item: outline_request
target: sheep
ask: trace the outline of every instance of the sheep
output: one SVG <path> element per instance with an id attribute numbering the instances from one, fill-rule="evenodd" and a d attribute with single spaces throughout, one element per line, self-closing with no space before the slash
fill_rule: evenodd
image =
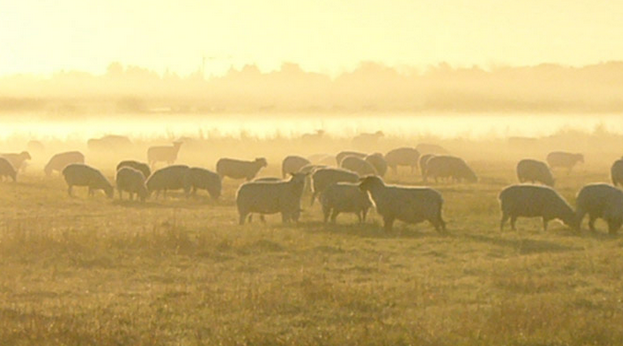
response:
<path id="1" fill-rule="evenodd" d="M 588 212 L 589 218 L 589 229 L 594 232 L 595 230 L 594 224 L 597 218 L 602 218 L 608 223 L 608 229 L 610 234 L 616 234 L 623 222 L 623 192 L 613 186 L 603 183 L 585 185 L 578 193 L 576 199 L 576 220 L 578 229 L 584 217 Z"/>
<path id="2" fill-rule="evenodd" d="M 282 166 L 282 178 L 286 178 L 287 174 L 297 172 L 303 167 L 310 164 L 310 161 L 300 156 L 291 155 L 283 159 Z"/>
<path id="3" fill-rule="evenodd" d="M 359 152 L 349 151 L 342 151 L 337 154 L 335 158 L 336 164 L 337 162 L 338 168 L 341 164 L 341 161 L 345 158 L 349 156 L 354 156 L 362 159 L 366 157 L 368 155 L 367 154 Z"/>
<path id="4" fill-rule="evenodd" d="M 336 168 L 321 168 L 314 171 L 312 175 L 312 194 L 311 201 L 310 205 L 313 205 L 315 199 L 325 188 L 334 183 L 341 182 L 357 182 L 359 179 L 359 175 L 355 173 L 351 172 L 347 170 Z"/>
<path id="5" fill-rule="evenodd" d="M 15 183 L 17 175 L 17 172 L 9 160 L 3 157 L 0 157 L 0 180 L 4 180 L 4 177 L 10 177 Z"/>
<path id="6" fill-rule="evenodd" d="M 123 166 L 118 169 L 116 175 L 116 185 L 119 195 L 119 199 L 123 200 L 122 192 L 125 191 L 129 193 L 129 199 L 134 201 L 134 193 L 143 203 L 148 196 L 148 192 L 143 172 L 134 168 L 127 166 Z"/>
<path id="7" fill-rule="evenodd" d="M 579 162 L 584 164 L 584 158 L 583 154 L 579 153 L 570 153 L 566 152 L 556 151 L 548 154 L 546 160 L 549 165 L 552 169 L 559 167 L 568 169 L 567 173 L 569 174 L 574 166 Z"/>
<path id="8" fill-rule="evenodd" d="M 512 230 L 516 230 L 515 224 L 518 217 L 541 217 L 543 222 L 543 230 L 547 231 L 548 222 L 553 219 L 559 219 L 565 224 L 573 229 L 576 228 L 574 211 L 564 198 L 553 189 L 547 186 L 531 185 L 512 185 L 503 189 L 498 196 L 501 206 L 502 215 L 500 223 L 500 231 L 503 231 L 504 225 L 509 218 Z"/>
<path id="9" fill-rule="evenodd" d="M 381 153 L 374 153 L 365 157 L 364 160 L 372 165 L 375 169 L 379 176 L 383 177 L 386 173 L 388 168 L 387 162 Z"/>
<path id="10" fill-rule="evenodd" d="M 16 171 L 19 171 L 24 169 L 24 162 L 27 160 L 31 160 L 31 157 L 28 151 L 23 151 L 19 154 L 15 153 L 9 153 L 1 154 L 0 157 L 3 157 L 8 160 Z"/>
<path id="11" fill-rule="evenodd" d="M 270 214 L 281 213 L 283 223 L 292 221 L 297 222 L 301 212 L 300 203 L 305 181 L 306 173 L 293 173 L 291 179 L 287 181 L 277 182 L 268 182 L 264 181 L 256 182 L 248 182 L 241 185 L 236 194 L 236 202 L 239 215 L 239 224 L 243 225 L 247 217 L 251 213 Z"/>
<path id="12" fill-rule="evenodd" d="M 314 154 L 307 157 L 307 158 L 312 164 L 323 165 L 331 165 L 335 164 L 336 159 L 335 156 L 334 156 L 327 154 Z"/>
<path id="13" fill-rule="evenodd" d="M 547 164 L 541 161 L 530 159 L 523 159 L 518 162 L 516 169 L 517 176 L 520 183 L 523 183 L 527 181 L 533 182 L 539 182 L 551 187 L 553 187 L 555 183 L 554 178 Z"/>
<path id="14" fill-rule="evenodd" d="M 169 165 L 172 165 L 177 159 L 178 153 L 181 147 L 182 142 L 177 141 L 173 142 L 173 146 L 153 146 L 148 149 L 147 153 L 148 163 L 151 167 L 155 166 L 157 162 L 165 162 Z"/>
<path id="15" fill-rule="evenodd" d="M 216 165 L 216 170 L 223 180 L 224 177 L 229 177 L 235 179 L 240 179 L 244 178 L 248 181 L 252 180 L 256 176 L 260 169 L 267 166 L 267 162 L 265 158 L 257 158 L 253 161 L 246 161 L 227 158 L 221 158 Z"/>
<path id="16" fill-rule="evenodd" d="M 420 169 L 423 180 L 425 181 L 427 180 L 426 176 L 426 172 L 428 160 L 437 155 L 431 154 L 425 154 L 420 157 L 419 162 Z"/>
<path id="17" fill-rule="evenodd" d="M 56 154 L 51 157 L 49 161 L 44 168 L 44 172 L 48 177 L 52 175 L 53 171 L 61 172 L 67 165 L 75 163 L 80 163 L 84 164 L 85 160 L 84 156 L 81 152 L 75 151 L 70 151 Z"/>
<path id="18" fill-rule="evenodd" d="M 97 169 L 81 163 L 71 163 L 62 170 L 62 174 L 68 186 L 68 195 L 72 197 L 72 192 L 73 186 L 84 186 L 88 187 L 88 191 L 89 197 L 93 195 L 95 190 L 103 190 L 106 194 L 108 198 L 113 198 L 114 189 L 112 185 L 104 175 Z"/>
<path id="19" fill-rule="evenodd" d="M 400 220 L 409 223 L 418 223 L 426 220 L 430 222 L 438 232 L 442 233 L 446 232 L 445 222 L 442 217 L 442 212 L 443 199 L 441 195 L 438 191 L 428 187 L 410 187 L 394 185 L 386 185 L 380 177 L 374 176 L 368 176 L 361 179 L 359 186 L 360 190 L 369 192 L 376 207 L 377 211 L 383 218 L 385 232 L 391 232 L 394 220 Z"/>
<path id="20" fill-rule="evenodd" d="M 32 152 L 36 154 L 41 154 L 45 151 L 45 147 L 42 142 L 41 142 L 37 140 L 30 140 L 27 144 L 27 148 L 29 152 Z"/>
<path id="21" fill-rule="evenodd" d="M 185 165 L 172 165 L 160 169 L 153 172 L 146 182 L 146 187 L 147 185 L 149 195 L 156 191 L 156 197 L 159 197 L 160 191 L 164 191 L 164 198 L 166 198 L 166 194 L 168 190 L 175 190 L 184 189 L 185 194 L 188 194 L 188 185 L 186 182 L 186 175 L 189 169 L 189 167 Z"/>
<path id="22" fill-rule="evenodd" d="M 611 179 L 614 186 L 618 186 L 619 184 L 623 185 L 623 159 L 618 159 L 620 160 L 615 161 L 612 166 L 611 169 Z"/>
<path id="23" fill-rule="evenodd" d="M 222 185 L 221 179 L 219 175 L 213 171 L 197 167 L 187 169 L 185 180 L 185 190 L 194 195 L 198 189 L 203 189 L 208 192 L 212 199 L 218 199 L 221 193 Z"/>
<path id="24" fill-rule="evenodd" d="M 346 156 L 341 162 L 339 167 L 349 170 L 358 174 L 361 176 L 368 175 L 378 175 L 378 173 L 374 167 L 368 162 L 358 157 L 352 156 Z"/>
<path id="25" fill-rule="evenodd" d="M 449 151 L 439 145 L 435 144 L 423 143 L 419 143 L 416 147 L 419 153 L 424 154 L 446 155 L 449 154 Z"/>
<path id="26" fill-rule="evenodd" d="M 346 183 L 340 182 L 329 185 L 321 194 L 320 199 L 324 216 L 324 222 L 327 223 L 330 215 L 332 223 L 336 223 L 336 218 L 341 212 L 355 213 L 359 219 L 360 223 L 365 222 L 367 213 L 372 204 L 367 193 L 359 189 L 359 185 L 355 183 Z"/>
<path id="27" fill-rule="evenodd" d="M 89 150 L 96 152 L 113 153 L 122 151 L 127 150 L 132 148 L 132 143 L 129 138 L 125 136 L 115 135 L 109 135 L 99 138 L 92 138 L 87 141 L 87 146 Z"/>
<path id="28" fill-rule="evenodd" d="M 388 165 L 396 175 L 398 172 L 398 166 L 407 166 L 411 167 L 411 174 L 418 166 L 418 162 L 420 155 L 419 151 L 413 148 L 405 147 L 390 150 L 385 156 L 385 159 Z"/>
<path id="29" fill-rule="evenodd" d="M 362 133 L 356 136 L 352 139 L 352 143 L 353 147 L 358 148 L 370 148 L 376 145 L 380 138 L 384 137 L 384 133 L 382 131 L 378 131 L 374 133 Z"/>
<path id="30" fill-rule="evenodd" d="M 425 181 L 430 177 L 434 178 L 437 183 L 439 178 L 444 178 L 448 177 L 454 181 L 459 181 L 464 180 L 471 183 L 477 182 L 478 178 L 471 168 L 460 158 L 452 156 L 434 156 L 428 160 L 424 179 Z"/>
<path id="31" fill-rule="evenodd" d="M 116 168 L 117 171 L 121 169 L 123 167 L 130 167 L 135 169 L 138 170 L 143 173 L 144 177 L 147 178 L 151 175 L 151 170 L 148 164 L 140 162 L 133 160 L 124 160 L 119 163 Z"/>

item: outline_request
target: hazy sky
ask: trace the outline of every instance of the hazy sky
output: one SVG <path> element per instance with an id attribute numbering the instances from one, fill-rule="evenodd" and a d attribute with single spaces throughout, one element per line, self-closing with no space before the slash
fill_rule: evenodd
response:
<path id="1" fill-rule="evenodd" d="M 143 66 L 161 73 L 167 68 L 184 75 L 197 70 L 205 55 L 207 72 L 221 74 L 232 65 L 237 66 L 255 62 L 263 70 L 277 69 L 284 61 L 298 62 L 306 70 L 334 73 L 352 69 L 361 61 L 370 60 L 392 65 L 424 66 L 444 61 L 461 66 L 476 64 L 486 67 L 492 64 L 529 65 L 545 62 L 580 65 L 623 59 L 623 2 L 599 0 L 411 0 L 345 0 L 341 1 L 253 0 L 180 0 L 174 1 L 128 0 L 0 0 L 0 75 L 19 73 L 49 73 L 62 69 L 76 69 L 100 74 L 113 61 Z"/>

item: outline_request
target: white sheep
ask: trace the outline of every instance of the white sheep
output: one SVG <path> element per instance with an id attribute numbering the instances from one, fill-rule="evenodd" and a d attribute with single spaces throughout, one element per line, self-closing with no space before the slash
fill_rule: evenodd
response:
<path id="1" fill-rule="evenodd" d="M 432 188 L 424 187 L 411 187 L 392 185 L 386 185 L 380 177 L 374 176 L 367 176 L 362 179 L 359 185 L 361 190 L 369 192 L 376 207 L 377 212 L 383 217 L 385 232 L 391 232 L 394 220 L 400 220 L 409 223 L 418 223 L 426 220 L 430 222 L 438 232 L 446 232 L 445 223 L 442 217 L 442 211 L 443 199 L 440 193 Z"/>
<path id="2" fill-rule="evenodd" d="M 424 177 L 424 181 L 431 177 L 437 182 L 439 178 L 448 178 L 454 181 L 460 181 L 464 180 L 471 183 L 477 182 L 478 178 L 471 168 L 467 165 L 463 159 L 456 157 L 443 155 L 445 156 L 434 156 L 429 159 L 426 164 L 426 169 Z"/>
<path id="3" fill-rule="evenodd" d="M 569 174 L 573 167 L 578 163 L 584 163 L 584 158 L 583 154 L 579 153 L 571 153 L 559 151 L 555 151 L 548 154 L 546 160 L 549 165 L 552 169 L 560 167 L 561 168 L 566 168 Z"/>
<path id="4" fill-rule="evenodd" d="M 197 167 L 193 167 L 188 169 L 185 180 L 186 185 L 185 190 L 194 195 L 199 188 L 207 191 L 212 199 L 218 199 L 221 194 L 222 184 L 220 176 L 216 173 L 207 169 Z"/>
<path id="5" fill-rule="evenodd" d="M 312 174 L 312 191 L 311 204 L 312 206 L 316 198 L 325 188 L 334 183 L 341 182 L 357 182 L 359 179 L 359 175 L 355 173 L 351 172 L 347 170 L 336 168 L 327 167 L 316 169 Z"/>
<path id="6" fill-rule="evenodd" d="M 148 164 L 133 160 L 124 160 L 119 163 L 116 168 L 117 171 L 121 169 L 123 167 L 130 167 L 135 169 L 138 170 L 143 173 L 144 177 L 147 178 L 151 175 L 151 170 Z"/>
<path id="7" fill-rule="evenodd" d="M 358 157 L 362 159 L 366 157 L 368 155 L 366 154 L 361 152 L 349 151 L 341 151 L 335 156 L 335 160 L 339 168 L 340 164 L 341 166 L 341 161 L 345 158 L 349 156 L 351 156 Z"/>
<path id="8" fill-rule="evenodd" d="M 160 169 L 153 172 L 146 182 L 146 187 L 147 185 L 149 195 L 156 191 L 156 197 L 159 197 L 160 191 L 164 191 L 164 198 L 166 198 L 167 190 L 178 190 L 183 189 L 188 195 L 188 185 L 186 182 L 186 177 L 189 167 L 185 165 L 172 165 Z"/>
<path id="9" fill-rule="evenodd" d="M 340 182 L 328 186 L 322 193 L 320 197 L 324 218 L 324 222 L 327 223 L 330 216 L 332 224 L 336 222 L 336 217 L 341 213 L 355 213 L 359 219 L 360 223 L 364 222 L 368 211 L 372 204 L 367 193 L 363 191 L 359 188 L 359 184 L 355 183 L 348 183 Z"/>
<path id="10" fill-rule="evenodd" d="M 311 162 L 303 157 L 294 155 L 290 155 L 285 158 L 282 162 L 282 177 L 285 178 L 289 173 L 293 173 L 298 172 L 303 167 L 310 164 Z"/>
<path id="11" fill-rule="evenodd" d="M 151 167 L 154 167 L 157 162 L 165 162 L 169 165 L 172 165 L 177 159 L 178 154 L 182 144 L 182 142 L 173 142 L 173 146 L 153 146 L 148 149 L 147 154 L 148 162 Z"/>
<path id="12" fill-rule="evenodd" d="M 123 200 L 123 191 L 128 192 L 130 200 L 134 200 L 134 194 L 136 194 L 138 199 L 144 202 L 148 195 L 149 194 L 145 183 L 145 175 L 140 171 L 129 166 L 125 166 L 116 171 L 116 185 L 119 195 L 119 199 Z"/>
<path id="13" fill-rule="evenodd" d="M 389 168 L 396 174 L 398 173 L 398 166 L 406 166 L 411 167 L 411 173 L 413 173 L 415 169 L 417 169 L 420 155 L 419 151 L 414 148 L 406 147 L 402 147 L 391 150 L 385 154 L 385 159 L 387 162 Z"/>
<path id="14" fill-rule="evenodd" d="M 257 158 L 253 161 L 248 161 L 226 158 L 218 159 L 216 166 L 216 171 L 222 177 L 220 178 L 229 177 L 233 179 L 245 179 L 248 181 L 252 180 L 256 176 L 260 169 L 267 166 L 267 162 L 265 158 Z"/>
<path id="15" fill-rule="evenodd" d="M 356 173 L 361 176 L 370 175 L 379 175 L 373 165 L 361 158 L 353 156 L 347 156 L 340 162 L 340 167 Z"/>
<path id="16" fill-rule="evenodd" d="M 364 159 L 364 160 L 372 165 L 378 174 L 378 175 L 382 177 L 386 174 L 388 167 L 387 161 L 385 159 L 382 153 L 372 153 L 374 154 L 367 155 Z"/>
<path id="17" fill-rule="evenodd" d="M 554 178 L 551 171 L 545 162 L 540 161 L 531 159 L 523 159 L 518 162 L 516 169 L 518 180 L 522 183 L 528 181 L 533 183 L 535 182 L 539 182 L 551 187 L 553 187 L 555 182 Z"/>
<path id="18" fill-rule="evenodd" d="M 597 218 L 602 218 L 608 223 L 608 229 L 610 234 L 615 234 L 621 226 L 623 222 L 623 192 L 613 186 L 603 183 L 585 185 L 579 192 L 576 198 L 577 220 L 578 229 L 586 213 L 589 215 L 589 229 L 594 232 L 595 230 L 594 224 Z"/>
<path id="19" fill-rule="evenodd" d="M 68 192 L 69 196 L 72 196 L 72 192 L 73 186 L 83 186 L 88 187 L 88 191 L 89 197 L 93 195 L 95 190 L 103 190 L 109 198 L 113 198 L 114 189 L 112 185 L 104 175 L 98 170 L 85 164 L 77 163 L 73 163 L 68 165 L 63 169 L 62 173 L 68 186 Z"/>
<path id="20" fill-rule="evenodd" d="M 10 177 L 15 183 L 16 179 L 17 173 L 15 169 L 9 160 L 5 158 L 1 157 L 0 158 L 0 178 L 2 181 L 6 177 Z"/>
<path id="21" fill-rule="evenodd" d="M 26 151 L 22 151 L 21 153 L 10 153 L 0 154 L 0 157 L 3 157 L 8 160 L 16 171 L 19 171 L 24 169 L 24 162 L 27 160 L 31 160 L 31 158 L 30 154 Z"/>
<path id="22" fill-rule="evenodd" d="M 85 159 L 84 155 L 80 152 L 76 151 L 70 151 L 56 154 L 52 156 L 44 168 L 44 171 L 47 176 L 51 176 L 54 170 L 60 172 L 68 165 L 74 163 L 84 163 Z"/>

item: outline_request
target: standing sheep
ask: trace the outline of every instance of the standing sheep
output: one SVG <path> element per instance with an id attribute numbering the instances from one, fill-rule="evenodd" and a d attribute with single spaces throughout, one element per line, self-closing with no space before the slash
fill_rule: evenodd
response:
<path id="1" fill-rule="evenodd" d="M 218 199 L 221 193 L 222 185 L 220 176 L 215 172 L 205 169 L 197 167 L 193 167 L 188 169 L 185 180 L 186 185 L 185 190 L 188 191 L 194 195 L 198 189 L 202 189 L 208 192 L 212 199 Z"/>
<path id="2" fill-rule="evenodd" d="M 351 151 L 341 151 L 336 155 L 335 160 L 339 168 L 340 165 L 341 167 L 341 163 L 343 159 L 349 156 L 351 156 L 358 157 L 362 159 L 366 157 L 368 155 L 367 154 L 359 152 Z"/>
<path id="3" fill-rule="evenodd" d="M 439 178 L 449 178 L 455 181 L 460 181 L 464 180 L 471 183 L 477 182 L 478 178 L 471 168 L 467 165 L 463 159 L 452 156 L 434 156 L 427 161 L 427 165 L 425 177 L 425 180 L 430 177 L 434 178 L 437 183 Z"/>
<path id="4" fill-rule="evenodd" d="M 391 185 L 386 185 L 381 178 L 374 176 L 367 176 L 361 180 L 359 186 L 361 190 L 369 192 L 376 206 L 377 211 L 383 218 L 385 232 L 391 232 L 394 220 L 400 220 L 409 223 L 418 223 L 426 220 L 430 222 L 438 232 L 445 232 L 445 223 L 442 217 L 442 210 L 443 200 L 441 194 L 436 190 L 426 187 L 410 187 Z"/>
<path id="5" fill-rule="evenodd" d="M 186 177 L 189 167 L 185 165 L 172 165 L 160 169 L 153 172 L 146 182 L 146 187 L 147 185 L 149 196 L 155 191 L 158 198 L 160 191 L 164 191 L 164 198 L 166 198 L 167 190 L 178 190 L 183 189 L 188 194 L 186 179 Z"/>
<path id="6" fill-rule="evenodd" d="M 574 166 L 579 162 L 584 164 L 584 158 L 583 154 L 577 153 L 570 153 L 566 152 L 556 151 L 548 154 L 546 160 L 550 167 L 553 169 L 558 167 L 567 169 L 569 174 Z"/>
<path id="7" fill-rule="evenodd" d="M 1 154 L 0 157 L 3 157 L 9 161 L 12 165 L 16 171 L 24 170 L 24 162 L 27 160 L 32 160 L 30 155 L 27 151 L 23 151 L 19 154 L 15 153 L 9 153 Z"/>
<path id="8" fill-rule="evenodd" d="M 586 214 L 589 214 L 589 229 L 594 232 L 595 230 L 594 224 L 597 218 L 602 218 L 608 223 L 608 229 L 610 234 L 616 234 L 623 222 L 623 192 L 620 190 L 610 185 L 602 183 L 590 184 L 583 187 L 579 192 L 576 198 L 577 216 L 576 220 L 578 228 Z"/>
<path id="9" fill-rule="evenodd" d="M 267 166 L 267 162 L 265 158 L 257 158 L 253 161 L 246 161 L 227 158 L 223 158 L 217 161 L 216 170 L 221 177 L 221 179 L 225 177 L 229 177 L 233 179 L 240 179 L 244 178 L 248 181 L 252 180 L 256 176 L 260 169 Z"/>
<path id="10" fill-rule="evenodd" d="M 310 161 L 300 156 L 292 155 L 283 159 L 282 166 L 282 177 L 285 179 L 288 173 L 292 173 L 299 172 L 300 169 L 305 166 L 311 164 Z"/>
<path id="11" fill-rule="evenodd" d="M 428 160 L 437 155 L 431 154 L 424 154 L 426 155 L 422 155 L 419 160 L 419 164 L 421 172 L 421 175 L 424 181 L 427 181 L 426 172 Z"/>
<path id="12" fill-rule="evenodd" d="M 388 166 L 387 162 L 381 153 L 376 153 L 368 155 L 364 159 L 364 160 L 372 165 L 375 169 L 379 176 L 384 177 L 387 171 L 388 167 Z"/>
<path id="13" fill-rule="evenodd" d="M 148 191 L 145 182 L 145 175 L 140 171 L 129 166 L 125 166 L 116 171 L 116 185 L 119 195 L 119 199 L 123 201 L 122 192 L 124 191 L 128 192 L 130 200 L 134 200 L 134 193 L 143 203 L 148 196 Z"/>
<path id="14" fill-rule="evenodd" d="M 417 170 L 420 155 L 419 151 L 414 148 L 406 147 L 390 150 L 385 156 L 385 159 L 389 167 L 396 175 L 398 172 L 398 166 L 410 166 L 412 174 L 416 168 Z"/>
<path id="15" fill-rule="evenodd" d="M 95 190 L 103 190 L 106 194 L 108 198 L 113 198 L 114 191 L 113 187 L 106 177 L 98 170 L 85 164 L 77 163 L 73 163 L 66 166 L 62 171 L 65 180 L 68 186 L 68 192 L 69 196 L 72 196 L 72 192 L 73 186 L 84 186 L 88 187 L 88 191 L 89 197 L 93 195 Z"/>
<path id="16" fill-rule="evenodd" d="M 517 164 L 516 171 L 518 178 L 519 182 L 523 183 L 527 181 L 534 183 L 535 182 L 539 182 L 548 186 L 553 187 L 555 182 L 554 178 L 547 164 L 541 161 L 530 159 L 523 159 Z"/>
<path id="17" fill-rule="evenodd" d="M 561 195 L 551 188 L 546 186 L 528 185 L 512 185 L 502 190 L 499 195 L 499 199 L 501 204 L 502 215 L 500 223 L 500 231 L 502 231 L 505 223 L 510 218 L 511 229 L 516 230 L 515 224 L 518 217 L 541 217 L 543 221 L 543 229 L 547 231 L 548 222 L 553 219 L 559 219 L 568 226 L 574 229 L 576 228 L 574 211 Z"/>
<path id="18" fill-rule="evenodd" d="M 49 161 L 44 168 L 44 172 L 48 177 L 52 175 L 53 171 L 61 172 L 67 165 L 75 163 L 80 163 L 84 164 L 85 158 L 83 154 L 77 151 L 70 151 L 56 154 L 51 157 Z"/>
<path id="19" fill-rule="evenodd" d="M 325 188 L 334 183 L 341 182 L 357 182 L 359 179 L 359 175 L 355 173 L 351 172 L 347 170 L 336 168 L 328 168 L 322 168 L 315 170 L 312 176 L 312 190 L 311 205 L 313 205 L 314 201 L 319 194 L 323 192 Z"/>
<path id="20" fill-rule="evenodd" d="M 611 179 L 614 186 L 618 186 L 619 184 L 623 185 L 623 159 L 618 159 L 620 160 L 615 161 L 612 166 L 611 169 Z"/>
<path id="21" fill-rule="evenodd" d="M 370 175 L 378 175 L 378 173 L 374 167 L 368 162 L 358 157 L 352 156 L 347 156 L 340 162 L 340 167 L 351 171 L 356 173 L 361 176 Z"/>
<path id="22" fill-rule="evenodd" d="M 123 167 L 130 167 L 135 169 L 138 170 L 143 173 L 144 177 L 147 178 L 151 175 L 151 170 L 148 164 L 140 162 L 133 160 L 123 160 L 125 161 L 122 161 L 117 165 L 116 170 L 118 171 Z"/>
<path id="23" fill-rule="evenodd" d="M 178 141 L 174 142 L 172 146 L 153 146 L 148 149 L 147 153 L 148 163 L 151 167 L 155 166 L 157 162 L 165 162 L 169 165 L 172 165 L 177 159 L 178 153 L 181 147 L 182 143 Z"/>
<path id="24" fill-rule="evenodd" d="M 290 180 L 283 182 L 248 182 L 241 185 L 236 194 L 236 202 L 239 214 L 239 224 L 243 225 L 248 215 L 252 213 L 268 214 L 281 213 L 283 223 L 292 221 L 297 222 L 301 211 L 300 203 L 305 181 L 306 174 L 300 173 L 293 173 Z"/>
<path id="25" fill-rule="evenodd" d="M 0 180 L 4 180 L 5 177 L 10 177 L 15 183 L 16 179 L 17 173 L 10 161 L 3 157 L 0 157 Z"/>
<path id="26" fill-rule="evenodd" d="M 364 222 L 368 211 L 372 204 L 367 193 L 361 190 L 358 184 L 354 183 L 345 183 L 341 182 L 330 185 L 326 188 L 320 196 L 320 200 L 324 216 L 324 221 L 326 224 L 331 216 L 331 223 L 336 223 L 336 218 L 339 214 L 344 212 L 349 213 L 355 213 L 359 219 L 360 223 Z"/>

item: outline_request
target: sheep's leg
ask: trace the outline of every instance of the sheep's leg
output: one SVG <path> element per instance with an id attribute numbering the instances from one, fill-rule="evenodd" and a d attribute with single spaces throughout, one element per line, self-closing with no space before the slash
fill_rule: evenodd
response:
<path id="1" fill-rule="evenodd" d="M 547 231 L 547 230 L 549 219 L 548 219 L 544 217 L 543 218 L 543 230 L 546 231 Z"/>
<path id="2" fill-rule="evenodd" d="M 500 231 L 503 231 L 504 224 L 508 221 L 509 217 L 508 214 L 504 213 L 503 212 L 502 217 L 500 223 Z"/>
<path id="3" fill-rule="evenodd" d="M 391 216 L 385 216 L 383 217 L 384 223 L 384 230 L 389 233 L 390 232 L 392 231 L 393 221 L 394 223 L 395 218 Z"/>
<path id="4" fill-rule="evenodd" d="M 435 228 L 437 232 L 441 233 L 445 233 L 446 231 L 445 223 L 441 216 L 442 215 L 438 215 L 437 219 L 431 222 Z"/>
<path id="5" fill-rule="evenodd" d="M 315 192 L 314 192 L 311 197 L 311 201 L 310 206 L 313 206 L 317 193 Z"/>
<path id="6" fill-rule="evenodd" d="M 72 194 L 72 190 L 73 186 L 71 185 L 69 185 L 68 190 L 68 194 L 71 198 Z"/>
<path id="7" fill-rule="evenodd" d="M 366 220 L 367 215 L 368 211 L 368 209 L 363 209 L 361 215 L 362 213 L 362 219 L 361 219 L 362 221 L 360 222 L 364 223 Z"/>
<path id="8" fill-rule="evenodd" d="M 244 225 L 246 217 L 247 217 L 247 214 L 243 213 L 240 213 L 239 218 L 239 225 Z"/>
<path id="9" fill-rule="evenodd" d="M 93 190 L 90 186 L 88 189 L 88 196 L 93 196 L 94 194 Z"/>
<path id="10" fill-rule="evenodd" d="M 514 215 L 510 217 L 510 221 L 512 230 L 515 231 L 516 231 L 515 222 L 516 224 L 517 216 Z"/>
<path id="11" fill-rule="evenodd" d="M 253 218 L 253 214 L 250 213 L 248 218 L 248 222 L 251 223 Z"/>
<path id="12" fill-rule="evenodd" d="M 323 205 L 323 211 L 324 223 L 326 224 L 328 221 L 330 215 L 331 209 Z"/>
<path id="13" fill-rule="evenodd" d="M 591 214 L 589 214 L 589 221 L 588 223 L 590 231 L 595 232 L 596 230 L 594 225 L 597 218 L 595 215 Z"/>
<path id="14" fill-rule="evenodd" d="M 287 223 L 291 220 L 290 219 L 289 215 L 283 212 L 281 212 L 282 220 L 283 223 Z"/>
<path id="15" fill-rule="evenodd" d="M 266 223 L 266 222 L 265 218 L 263 214 L 259 214 L 261 215 L 259 217 L 261 222 Z"/>
<path id="16" fill-rule="evenodd" d="M 123 200 L 122 190 L 120 189 L 118 189 L 119 197 L 120 200 Z"/>
<path id="17" fill-rule="evenodd" d="M 331 215 L 331 223 L 335 224 L 336 223 L 336 219 L 340 212 L 338 210 L 334 209 L 333 210 L 333 211 Z"/>

